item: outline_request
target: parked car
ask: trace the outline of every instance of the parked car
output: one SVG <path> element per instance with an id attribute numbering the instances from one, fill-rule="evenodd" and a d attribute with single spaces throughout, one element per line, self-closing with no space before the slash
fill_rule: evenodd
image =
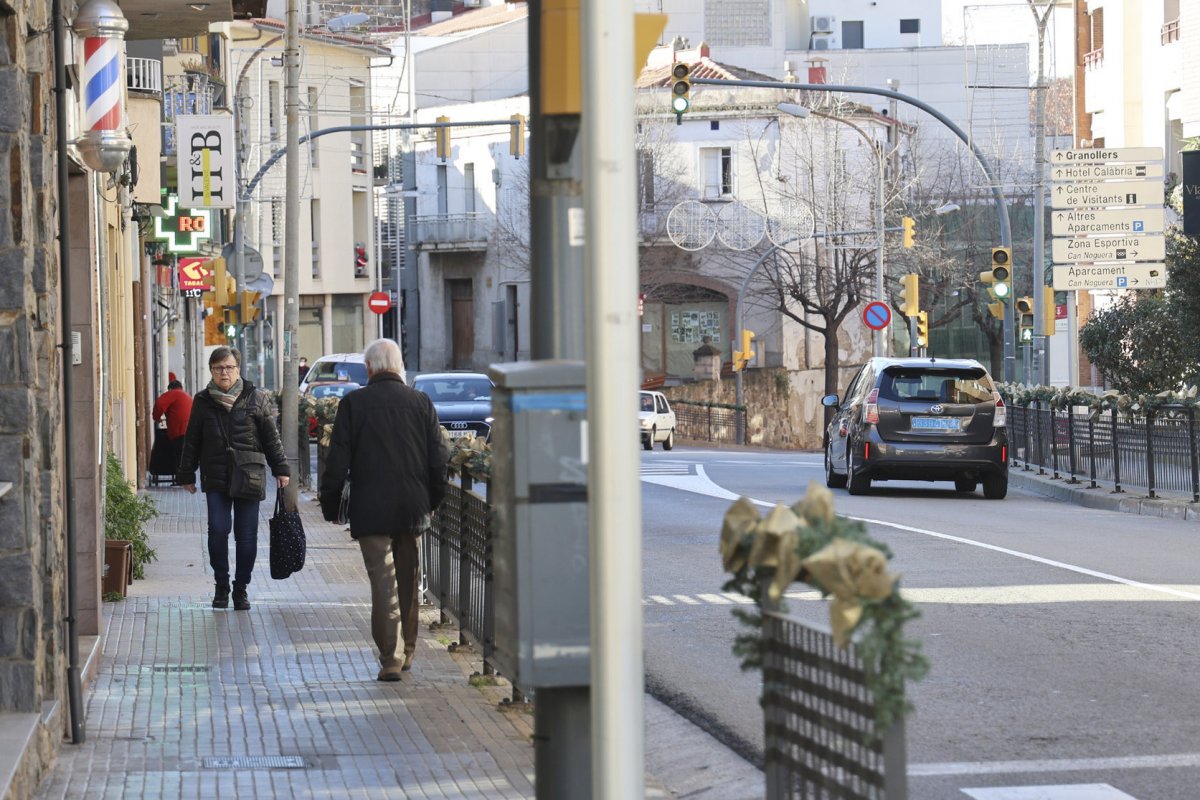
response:
<path id="1" fill-rule="evenodd" d="M 640 391 L 639 419 L 641 442 L 644 450 L 651 450 L 655 442 L 661 442 L 663 450 L 673 449 L 676 418 L 665 395 L 656 391 Z"/>
<path id="2" fill-rule="evenodd" d="M 424 373 L 414 379 L 412 387 L 430 396 L 438 416 L 439 421 L 452 437 L 475 436 L 489 440 L 493 418 L 491 412 L 491 397 L 494 386 L 486 374 L 466 372 Z"/>
<path id="3" fill-rule="evenodd" d="M 316 401 L 329 397 L 336 397 L 340 399 L 350 392 L 360 388 L 360 384 L 353 382 L 321 382 L 308 384 L 303 393 L 312 396 Z M 308 429 L 310 438 L 317 438 L 317 419 L 314 415 L 308 418 Z"/>
<path id="4" fill-rule="evenodd" d="M 299 388 L 302 394 L 311 384 L 321 383 L 354 383 L 360 386 L 367 384 L 369 378 L 362 353 L 341 353 L 322 356 L 311 365 Z"/>
<path id="5" fill-rule="evenodd" d="M 873 481 L 904 480 L 953 481 L 957 492 L 973 492 L 981 482 L 987 499 L 1004 499 L 1008 485 L 1006 408 L 986 369 L 978 361 L 923 358 L 873 358 L 857 372 L 841 401 L 835 394 L 822 398 L 823 405 L 836 410 L 824 436 L 826 486 L 836 488 L 847 487 L 851 495 L 865 494 Z"/>

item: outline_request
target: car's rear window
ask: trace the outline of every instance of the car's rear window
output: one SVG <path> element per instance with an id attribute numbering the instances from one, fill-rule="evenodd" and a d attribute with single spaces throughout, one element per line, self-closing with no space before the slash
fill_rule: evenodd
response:
<path id="1" fill-rule="evenodd" d="M 349 382 L 364 385 L 368 382 L 367 370 L 365 364 L 361 362 L 335 361 L 318 361 L 310 369 L 306 376 L 306 381 L 310 383 L 321 381 L 334 381 Z"/>
<path id="2" fill-rule="evenodd" d="M 901 368 L 885 370 L 880 380 L 880 398 L 897 401 L 929 401 L 947 403 L 973 403 L 986 402 L 993 399 L 993 387 L 986 371 L 979 369 L 936 370 L 924 369 Z"/>
<path id="3" fill-rule="evenodd" d="M 427 394 L 433 402 L 467 402 L 490 401 L 493 385 L 487 378 L 438 378 L 436 379 L 418 379 L 414 384 L 414 388 Z"/>

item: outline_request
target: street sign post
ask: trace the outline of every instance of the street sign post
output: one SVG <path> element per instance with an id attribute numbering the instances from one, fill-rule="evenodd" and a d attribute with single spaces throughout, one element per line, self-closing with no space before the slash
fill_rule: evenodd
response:
<path id="1" fill-rule="evenodd" d="M 1129 234 L 1158 233 L 1164 231 L 1164 216 L 1162 208 L 1140 208 L 1138 209 L 1081 209 L 1056 211 L 1051 214 L 1052 232 L 1055 236 L 1073 236 L 1103 234 Z"/>
<path id="2" fill-rule="evenodd" d="M 1128 148 L 1104 148 L 1065 150 L 1053 150 L 1050 159 L 1050 164 L 1057 166 L 1063 164 L 1094 164 L 1118 162 L 1162 162 L 1164 150 L 1160 147 L 1130 147 Z"/>
<path id="3" fill-rule="evenodd" d="M 1059 264 L 1067 264 L 1081 262 L 1125 261 L 1160 261 L 1165 258 L 1165 239 L 1163 235 L 1141 235 L 1137 236 L 1111 236 L 1080 238 L 1055 238 L 1052 243 L 1052 261 Z"/>
<path id="4" fill-rule="evenodd" d="M 1093 208 L 1115 206 L 1162 205 L 1164 198 L 1164 187 L 1162 182 L 1157 180 L 1081 183 L 1059 183 L 1050 191 L 1052 208 Z"/>
<path id="5" fill-rule="evenodd" d="M 1163 176 L 1163 168 L 1161 164 L 1070 164 L 1062 166 L 1056 166 L 1051 169 L 1051 177 L 1054 182 L 1119 180 L 1138 180 Z"/>
<path id="6" fill-rule="evenodd" d="M 1064 291 L 1098 289 L 1154 289 L 1166 287 L 1166 269 L 1163 263 L 1099 263 L 1089 264 L 1053 265 L 1053 288 L 1057 291 Z"/>
<path id="7" fill-rule="evenodd" d="M 373 313 L 381 315 L 387 312 L 391 306 L 391 301 L 387 292 L 377 291 L 369 295 L 368 306 Z"/>
<path id="8" fill-rule="evenodd" d="M 868 328 L 878 331 L 884 329 L 889 325 L 891 318 L 891 311 L 887 304 L 879 301 L 874 301 L 867 304 L 864 308 L 862 315 L 864 322 Z"/>

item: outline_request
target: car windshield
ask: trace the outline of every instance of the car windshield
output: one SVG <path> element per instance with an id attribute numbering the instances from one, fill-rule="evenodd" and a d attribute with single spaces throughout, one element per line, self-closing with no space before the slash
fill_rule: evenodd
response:
<path id="1" fill-rule="evenodd" d="M 642 394 L 640 401 L 640 410 L 646 412 L 653 412 L 655 409 L 655 405 L 653 396 L 648 394 Z"/>
<path id="2" fill-rule="evenodd" d="M 938 370 L 902 368 L 886 370 L 880 383 L 879 398 L 898 401 L 927 401 L 949 403 L 978 403 L 993 400 L 993 388 L 987 373 L 981 369 Z"/>
<path id="3" fill-rule="evenodd" d="M 433 402 L 440 403 L 491 401 L 492 384 L 487 378 L 469 377 L 460 378 L 454 377 L 419 379 L 414 383 L 415 388 L 427 394 Z"/>
<path id="4" fill-rule="evenodd" d="M 326 361 L 322 360 L 315 363 L 306 375 L 306 379 L 309 384 L 322 381 L 354 383 L 359 385 L 366 384 L 368 380 L 366 365 L 361 362 L 337 361 Z"/>
<path id="5" fill-rule="evenodd" d="M 360 387 L 358 383 L 340 383 L 336 384 L 329 384 L 319 385 L 311 387 L 311 393 L 314 398 L 336 397 L 340 398 Z"/>

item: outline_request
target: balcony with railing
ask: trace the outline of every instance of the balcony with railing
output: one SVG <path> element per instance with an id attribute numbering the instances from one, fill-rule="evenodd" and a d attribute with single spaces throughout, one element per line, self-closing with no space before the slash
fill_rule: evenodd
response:
<path id="1" fill-rule="evenodd" d="M 1096 69 L 1102 66 L 1104 53 L 1103 47 L 1084 53 L 1084 63 L 1085 69 L 1091 70 Z"/>
<path id="2" fill-rule="evenodd" d="M 163 91 L 162 78 L 162 62 L 158 60 L 138 57 L 130 57 L 126 59 L 127 87 L 130 91 L 142 92 L 161 96 Z"/>
<path id="3" fill-rule="evenodd" d="M 163 91 L 162 121 L 163 127 L 163 156 L 174 157 L 177 152 L 175 137 L 175 121 L 178 116 L 211 114 L 214 107 L 214 86 L 206 75 L 195 73 L 187 73 L 169 77 Z"/>
<path id="4" fill-rule="evenodd" d="M 417 246 L 422 249 L 441 250 L 480 251 L 486 249 L 492 226 L 490 215 L 478 212 L 455 214 L 444 214 L 417 216 L 415 220 Z"/>
<path id="5" fill-rule="evenodd" d="M 1165 45 L 1180 41 L 1180 20 L 1177 18 L 1165 23 L 1161 28 L 1161 43 Z"/>

